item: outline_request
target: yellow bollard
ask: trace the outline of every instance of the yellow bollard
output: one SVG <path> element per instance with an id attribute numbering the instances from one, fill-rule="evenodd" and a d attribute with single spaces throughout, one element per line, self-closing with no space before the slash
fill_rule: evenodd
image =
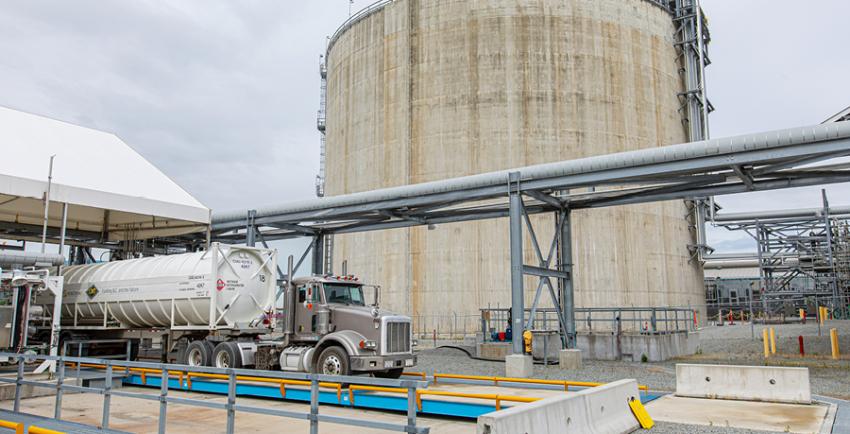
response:
<path id="1" fill-rule="evenodd" d="M 763 337 L 764 357 L 769 359 L 770 355 L 770 351 L 768 337 L 768 331 L 767 329 L 763 329 Z"/>
<path id="2" fill-rule="evenodd" d="M 799 308 L 799 313 L 800 319 L 801 321 L 805 321 L 805 310 L 801 308 L 800 310 Z"/>
<path id="3" fill-rule="evenodd" d="M 530 330 L 526 330 L 523 334 L 524 348 L 526 354 L 530 354 L 532 353 L 533 343 L 532 345 L 533 336 L 532 332 Z"/>
<path id="4" fill-rule="evenodd" d="M 770 342 L 770 350 L 771 354 L 776 354 L 776 344 L 775 333 L 774 328 L 771 327 L 769 330 Z"/>
<path id="5" fill-rule="evenodd" d="M 830 331 L 830 336 L 832 352 L 832 358 L 836 360 L 840 358 L 840 354 L 837 329 L 833 328 Z"/>
<path id="6" fill-rule="evenodd" d="M 819 308 L 819 321 L 821 325 L 824 325 L 826 317 L 826 313 L 827 309 L 825 307 L 821 306 Z"/>

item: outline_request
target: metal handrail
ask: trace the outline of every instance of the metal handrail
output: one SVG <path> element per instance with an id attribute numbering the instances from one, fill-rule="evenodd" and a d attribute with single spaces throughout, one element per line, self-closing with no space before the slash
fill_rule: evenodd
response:
<path id="1" fill-rule="evenodd" d="M 13 429 L 16 434 L 24 434 L 25 427 L 23 423 L 4 420 L 0 420 L 0 428 Z"/>
<path id="2" fill-rule="evenodd" d="M 387 4 L 395 2 L 397 0 L 378 0 L 353 14 L 340 25 L 328 39 L 326 53 L 326 58 L 332 47 L 340 36 L 344 32 L 352 26 L 363 19 L 384 8 Z M 673 10 L 667 0 L 644 0 L 663 9 L 672 14 Z"/>
<path id="3" fill-rule="evenodd" d="M 0 353 L 0 357 L 6 357 L 17 361 L 18 366 L 16 379 L 0 377 L 0 383 L 12 383 L 16 384 L 13 411 L 20 414 L 21 386 L 30 386 L 56 389 L 54 409 L 54 419 L 61 420 L 61 405 L 63 392 L 68 391 L 99 394 L 103 396 L 102 429 L 108 429 L 109 423 L 111 396 L 160 401 L 159 424 L 159 433 L 165 433 L 168 403 L 222 409 L 227 411 L 227 424 L 225 432 L 234 433 L 236 411 L 310 420 L 310 433 L 317 433 L 319 421 L 403 432 L 428 434 L 429 428 L 416 425 L 417 402 L 415 398 L 417 390 L 428 385 L 430 381 L 399 379 L 386 379 L 350 376 L 336 376 L 316 374 L 208 367 L 111 360 L 76 357 Z M 338 396 L 341 396 L 341 384 L 376 386 L 402 389 L 408 391 L 407 425 L 397 424 L 339 416 L 322 415 L 318 413 L 320 387 L 336 387 Z M 236 392 L 237 380 L 280 383 L 283 396 L 285 384 L 296 384 L 310 387 L 310 411 L 306 413 L 236 404 Z M 170 377 L 179 375 L 182 386 L 184 372 L 187 382 L 193 377 L 223 379 L 228 381 L 227 403 L 220 403 L 168 395 Z M 160 374 L 160 393 L 156 395 L 143 393 L 112 390 L 113 373 L 116 369 L 131 372 L 139 372 L 146 377 L 150 374 Z M 105 369 L 104 387 L 99 387 L 65 384 L 65 373 L 66 363 L 78 367 L 87 366 Z M 57 364 L 56 384 L 23 379 L 25 363 L 48 360 Z"/>
<path id="4" fill-rule="evenodd" d="M 362 9 L 352 15 L 342 23 L 328 40 L 326 52 L 326 58 L 331 48 L 342 33 L 356 23 L 377 11 L 382 9 L 386 5 L 397 0 L 379 0 Z"/>
<path id="5" fill-rule="evenodd" d="M 566 392 L 570 386 L 577 387 L 595 387 L 607 384 L 602 382 L 590 382 L 567 380 L 555 380 L 524 378 L 490 376 L 486 376 L 439 373 L 435 372 L 432 376 L 433 380 L 433 384 L 437 384 L 441 378 L 444 379 L 470 380 L 479 381 L 492 381 L 497 387 L 502 383 L 527 384 L 537 384 L 559 386 L 563 386 Z M 427 380 L 427 374 L 423 372 L 406 372 L 402 375 L 422 377 Z M 644 385 L 638 385 L 638 388 L 643 391 L 648 391 L 648 386 Z"/>
<path id="6" fill-rule="evenodd" d="M 595 308 L 575 308 L 577 326 L 585 325 L 579 331 L 595 332 L 594 323 L 610 324 L 611 328 L 603 331 L 618 334 L 623 332 L 623 324 L 632 324 L 633 330 L 627 330 L 648 334 L 686 333 L 695 330 L 697 326 L 697 311 L 691 308 L 681 307 L 599 307 Z M 482 308 L 480 312 L 480 330 L 485 341 L 489 341 L 489 330 L 500 328 L 492 326 L 493 322 L 501 321 L 506 325 L 507 319 L 511 312 L 509 308 Z M 558 330 L 560 326 L 555 308 L 539 308 L 535 310 L 535 317 L 531 319 L 531 323 L 535 325 L 542 323 L 543 330 Z M 531 314 L 531 309 L 525 309 L 526 317 Z M 550 324 L 554 327 L 549 328 Z"/>
<path id="7" fill-rule="evenodd" d="M 416 389 L 416 402 L 418 410 L 422 410 L 422 395 L 441 396 L 463 398 L 487 400 L 491 400 L 495 401 L 495 410 L 501 410 L 502 401 L 528 403 L 537 401 L 544 398 L 538 397 L 527 397 L 511 395 L 472 393 L 444 391 L 426 390 Z M 392 393 L 406 393 L 408 389 L 370 386 L 353 385 L 349 387 L 349 402 L 354 403 L 355 391 L 359 390 Z"/>

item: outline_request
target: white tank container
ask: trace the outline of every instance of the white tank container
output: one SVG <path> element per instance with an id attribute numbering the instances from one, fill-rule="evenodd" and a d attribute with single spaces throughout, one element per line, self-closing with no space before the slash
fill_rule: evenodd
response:
<path id="1" fill-rule="evenodd" d="M 272 327 L 272 315 L 276 290 L 276 252 L 272 250 L 213 243 L 208 251 L 68 267 L 64 269 L 64 284 L 62 320 L 63 327 L 144 329 L 148 328 L 166 328 L 182 330 L 247 329 Z"/>

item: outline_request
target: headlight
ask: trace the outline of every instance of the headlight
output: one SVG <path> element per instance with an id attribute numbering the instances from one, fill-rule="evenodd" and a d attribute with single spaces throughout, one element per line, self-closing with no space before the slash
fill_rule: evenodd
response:
<path id="1" fill-rule="evenodd" d="M 359 343 L 359 347 L 362 349 L 367 349 L 372 350 L 376 349 L 376 343 L 375 341 L 367 340 L 361 340 Z"/>

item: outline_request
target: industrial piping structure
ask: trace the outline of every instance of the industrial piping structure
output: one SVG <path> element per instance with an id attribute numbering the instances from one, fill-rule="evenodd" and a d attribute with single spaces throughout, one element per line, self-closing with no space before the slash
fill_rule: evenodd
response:
<path id="1" fill-rule="evenodd" d="M 734 231 L 743 231 L 752 237 L 758 247 L 756 253 L 713 255 L 705 267 L 714 269 L 731 268 L 758 268 L 759 293 L 757 298 L 755 291 L 749 290 L 745 300 L 751 317 L 754 313 L 754 302 L 761 302 L 760 310 L 768 315 L 774 314 L 785 305 L 795 312 L 797 308 L 809 308 L 814 306 L 805 306 L 807 299 L 813 298 L 831 307 L 836 316 L 846 318 L 848 314 L 850 291 L 850 234 L 847 229 L 850 218 L 850 207 L 830 207 L 825 190 L 822 193 L 823 207 L 759 212 L 731 213 L 719 213 L 713 216 L 711 224 Z M 811 287 L 795 288 L 793 284 L 799 277 L 811 281 Z"/>
<path id="2" fill-rule="evenodd" d="M 566 347 L 572 347 L 575 338 L 574 311 L 571 276 L 572 252 L 562 247 L 554 259 L 547 262 L 538 244 L 534 243 L 539 265 L 524 265 L 521 243 L 515 242 L 529 215 L 549 212 L 557 215 L 560 227 L 551 245 L 569 245 L 571 210 L 787 188 L 850 181 L 850 173 L 842 165 L 810 166 L 817 162 L 850 155 L 850 124 L 836 123 L 775 131 L 545 164 L 438 181 L 299 202 L 253 210 L 213 214 L 211 237 L 219 242 L 238 243 L 312 236 L 312 272 L 323 273 L 321 247 L 325 236 L 336 234 L 506 217 L 510 218 L 511 237 L 513 325 L 516 331 L 523 328 L 523 274 L 541 278 L 538 295 L 545 285 L 560 313 L 562 340 Z M 513 333 L 514 354 L 522 354 L 522 333 Z M 551 279 L 557 279 L 558 295 L 552 289 Z"/>

